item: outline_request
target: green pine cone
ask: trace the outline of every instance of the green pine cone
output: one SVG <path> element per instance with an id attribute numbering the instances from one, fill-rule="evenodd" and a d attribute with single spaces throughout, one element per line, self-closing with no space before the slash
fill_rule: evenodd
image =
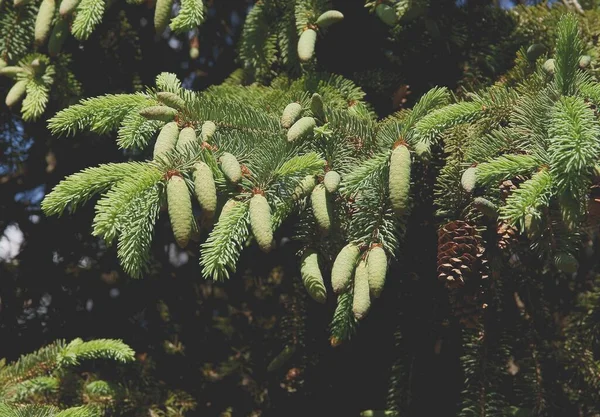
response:
<path id="1" fill-rule="evenodd" d="M 396 411 L 386 410 L 365 410 L 360 413 L 360 417 L 398 417 L 398 413 Z"/>
<path id="2" fill-rule="evenodd" d="M 169 180 L 167 186 L 168 211 L 173 232 L 177 243 L 181 248 L 185 248 L 189 242 L 192 229 L 192 208 L 190 194 L 184 179 L 179 176 L 172 176 Z"/>
<path id="3" fill-rule="evenodd" d="M 17 75 L 25 71 L 24 70 L 23 68 L 19 66 L 4 66 L 4 67 L 0 69 L 0 75 L 2 75 L 6 76 L 10 78 L 14 78 Z"/>
<path id="4" fill-rule="evenodd" d="M 531 214 L 526 214 L 524 220 L 524 228 L 527 236 L 530 240 L 534 240 L 540 236 L 541 228 L 541 222 L 540 218 Z"/>
<path id="5" fill-rule="evenodd" d="M 375 11 L 377 16 L 379 17 L 382 22 L 389 26 L 395 26 L 397 22 L 397 16 L 394 8 L 386 4 L 381 3 L 377 6 Z"/>
<path id="6" fill-rule="evenodd" d="M 198 142 L 197 137 L 195 131 L 192 127 L 187 127 L 182 129 L 180 133 L 177 141 L 176 148 L 180 153 L 185 149 L 190 147 L 194 144 Z"/>
<path id="7" fill-rule="evenodd" d="M 336 294 L 344 292 L 348 289 L 351 279 L 355 269 L 356 263 L 360 255 L 360 251 L 359 247 L 352 243 L 350 243 L 343 248 L 337 256 L 332 267 L 331 278 L 333 290 Z"/>
<path id="8" fill-rule="evenodd" d="M 297 121 L 300 116 L 302 112 L 302 106 L 298 103 L 294 102 L 287 105 L 284 110 L 282 114 L 280 123 L 283 128 L 288 129 Z"/>
<path id="9" fill-rule="evenodd" d="M 357 320 L 360 320 L 365 317 L 369 310 L 371 305 L 369 290 L 369 277 L 367 263 L 363 260 L 361 260 L 356 267 L 354 277 L 353 310 L 354 315 Z"/>
<path id="10" fill-rule="evenodd" d="M 14 0 L 13 3 L 14 7 L 20 7 L 28 4 L 32 2 L 32 0 Z"/>
<path id="11" fill-rule="evenodd" d="M 52 28 L 51 26 L 55 11 L 56 8 L 56 4 L 55 0 L 42 0 L 38 12 L 36 19 L 34 31 L 35 44 L 38 46 L 44 45 L 48 37 Z"/>
<path id="12" fill-rule="evenodd" d="M 68 15 L 72 14 L 76 9 L 80 1 L 81 0 L 62 0 L 59 7 L 59 13 L 61 17 L 65 17 Z"/>
<path id="13" fill-rule="evenodd" d="M 48 51 L 49 55 L 54 57 L 59 54 L 66 39 L 69 33 L 69 24 L 67 19 L 61 19 L 63 18 L 57 20 L 57 21 L 51 32 L 48 44 Z"/>
<path id="14" fill-rule="evenodd" d="M 162 103 L 170 107 L 182 111 L 185 107 L 185 101 L 178 95 L 174 93 L 170 92 L 158 92 L 157 95 L 157 99 Z"/>
<path id="15" fill-rule="evenodd" d="M 296 187 L 293 193 L 293 199 L 298 200 L 303 198 L 307 196 L 312 192 L 316 185 L 316 178 L 312 175 L 308 175 L 302 179 Z"/>
<path id="16" fill-rule="evenodd" d="M 220 158 L 221 164 L 221 169 L 227 179 L 231 182 L 235 183 L 239 182 L 242 178 L 242 172 L 241 167 L 238 161 L 235 156 L 229 153 L 225 152 Z"/>
<path id="17" fill-rule="evenodd" d="M 322 121 L 325 121 L 324 102 L 323 104 L 322 98 L 318 93 L 314 93 L 312 96 L 311 101 L 311 110 L 313 114 L 314 117 Z"/>
<path id="18" fill-rule="evenodd" d="M 168 24 L 171 13 L 172 5 L 174 0 L 157 0 L 155 5 L 154 24 L 156 33 L 161 34 L 164 32 Z"/>
<path id="19" fill-rule="evenodd" d="M 386 278 L 388 265 L 385 250 L 379 246 L 374 246 L 368 253 L 367 259 L 368 275 L 368 281 L 371 295 L 378 298 L 383 290 Z"/>
<path id="20" fill-rule="evenodd" d="M 316 120 L 312 117 L 302 117 L 294 123 L 288 131 L 287 135 L 287 139 L 289 142 L 293 142 L 297 140 L 302 139 L 312 134 L 316 125 Z"/>
<path id="21" fill-rule="evenodd" d="M 238 204 L 238 201 L 233 199 L 229 199 L 224 205 L 219 216 L 219 218 L 223 217 L 228 215 L 229 211 L 233 208 Z"/>
<path id="22" fill-rule="evenodd" d="M 313 29 L 308 28 L 300 36 L 298 43 L 298 54 L 300 61 L 304 62 L 308 62 L 312 59 L 314 55 L 316 42 L 317 38 L 317 32 Z"/>
<path id="23" fill-rule="evenodd" d="M 542 44 L 537 43 L 529 46 L 526 52 L 527 59 L 531 61 L 535 61 L 540 57 L 546 52 L 546 47 Z"/>
<path id="24" fill-rule="evenodd" d="M 318 261 L 318 254 L 312 250 L 308 250 L 303 256 L 301 262 L 301 274 L 302 280 L 310 296 L 316 301 L 320 303 L 325 303 L 327 295 L 327 293 L 323 278 Z"/>
<path id="25" fill-rule="evenodd" d="M 325 187 L 323 184 L 316 185 L 311 194 L 311 205 L 316 222 L 320 230 L 325 233 L 330 231 L 332 219 L 332 209 Z"/>
<path id="26" fill-rule="evenodd" d="M 578 261 L 572 254 L 568 253 L 560 253 L 555 256 L 554 261 L 557 268 L 560 271 L 567 274 L 572 274 L 577 272 L 579 265 Z"/>
<path id="27" fill-rule="evenodd" d="M 315 23 L 319 28 L 323 29 L 327 28 L 336 23 L 343 20 L 344 16 L 342 13 L 336 10 L 328 10 L 320 15 Z"/>
<path id="28" fill-rule="evenodd" d="M 217 208 L 217 194 L 214 177 L 211 169 L 205 162 L 199 162 L 194 165 L 193 177 L 195 189 L 194 187 L 195 194 L 200 205 L 207 217 L 212 218 Z"/>
<path id="29" fill-rule="evenodd" d="M 215 123 L 211 121 L 208 121 L 204 122 L 201 128 L 201 137 L 203 141 L 209 141 L 217 130 L 217 127 Z"/>
<path id="30" fill-rule="evenodd" d="M 329 171 L 325 174 L 323 183 L 328 193 L 335 193 L 338 189 L 341 181 L 341 177 L 340 174 L 335 171 Z"/>
<path id="31" fill-rule="evenodd" d="M 157 120 L 167 122 L 173 121 L 177 114 L 177 110 L 166 106 L 158 106 L 152 106 L 141 109 L 139 112 L 140 115 L 150 120 Z"/>
<path id="32" fill-rule="evenodd" d="M 390 200 L 395 213 L 398 215 L 404 214 L 408 208 L 410 188 L 411 157 L 408 148 L 403 145 L 398 145 L 393 151 L 390 158 L 389 177 L 389 188 Z"/>
<path id="33" fill-rule="evenodd" d="M 431 148 L 429 144 L 424 142 L 419 141 L 415 144 L 414 148 L 413 148 L 416 155 L 420 157 L 428 157 L 431 153 Z"/>
<path id="34" fill-rule="evenodd" d="M 473 200 L 473 204 L 475 208 L 479 211 L 485 216 L 493 219 L 498 217 L 498 210 L 496 205 L 492 202 L 482 197 L 478 197 Z"/>
<path id="35" fill-rule="evenodd" d="M 464 171 L 461 177 L 461 185 L 464 190 L 468 193 L 472 193 L 476 186 L 476 171 L 477 173 L 476 167 L 470 167 Z"/>
<path id="36" fill-rule="evenodd" d="M 277 370 L 281 368 L 285 363 L 291 359 L 296 350 L 296 345 L 287 345 L 269 364 L 267 368 L 267 372 L 272 372 Z"/>
<path id="37" fill-rule="evenodd" d="M 156 141 L 153 154 L 153 158 L 162 157 L 166 154 L 174 149 L 176 145 L 179 135 L 179 130 L 178 126 L 176 122 L 170 122 L 165 125 L 161 130 Z"/>
<path id="38" fill-rule="evenodd" d="M 554 75 L 555 71 L 555 60 L 553 59 L 548 59 L 548 60 L 544 62 L 543 67 L 544 71 L 548 74 L 550 75 Z"/>
<path id="39" fill-rule="evenodd" d="M 580 57 L 579 62 L 579 67 L 583 69 L 587 68 L 591 63 L 592 59 L 591 56 L 587 55 L 584 55 Z"/>
<path id="40" fill-rule="evenodd" d="M 28 80 L 20 80 L 15 83 L 9 91 L 6 96 L 5 102 L 8 107 L 12 107 L 19 103 L 22 100 L 26 93 L 27 83 L 28 85 Z"/>
<path id="41" fill-rule="evenodd" d="M 273 235 L 271 210 L 270 206 L 266 198 L 260 194 L 255 194 L 250 200 L 249 211 L 250 223 L 251 229 L 260 249 L 267 254 L 272 249 Z"/>

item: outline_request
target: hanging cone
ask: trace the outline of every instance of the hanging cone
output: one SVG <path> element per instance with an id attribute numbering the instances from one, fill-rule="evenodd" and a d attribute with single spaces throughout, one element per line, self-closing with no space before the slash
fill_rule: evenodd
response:
<path id="1" fill-rule="evenodd" d="M 484 249 L 481 245 L 481 238 L 477 233 L 476 227 L 463 221 L 457 220 L 449 223 L 442 227 L 438 233 L 438 278 L 449 288 L 459 288 L 465 285 L 465 282 L 473 277 L 477 277 L 480 272 L 481 260 Z"/>

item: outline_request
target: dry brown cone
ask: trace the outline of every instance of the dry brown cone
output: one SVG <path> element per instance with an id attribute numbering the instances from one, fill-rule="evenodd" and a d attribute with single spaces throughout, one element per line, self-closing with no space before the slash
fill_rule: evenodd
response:
<path id="1" fill-rule="evenodd" d="M 463 287 L 467 281 L 474 279 L 479 280 L 481 276 L 482 257 L 484 252 L 484 249 L 481 243 L 481 238 L 478 234 L 476 227 L 464 221 L 456 220 L 445 224 L 438 232 L 438 279 L 445 284 L 447 288 L 453 289 Z"/>
<path id="2" fill-rule="evenodd" d="M 515 245 L 518 241 L 518 230 L 505 221 L 500 221 L 497 225 L 497 247 L 502 251 L 508 253 L 511 246 Z"/>
<path id="3" fill-rule="evenodd" d="M 499 187 L 500 192 L 500 196 L 502 200 L 506 200 L 510 195 L 513 191 L 517 189 L 516 185 L 510 180 L 504 180 L 506 181 L 502 181 Z"/>

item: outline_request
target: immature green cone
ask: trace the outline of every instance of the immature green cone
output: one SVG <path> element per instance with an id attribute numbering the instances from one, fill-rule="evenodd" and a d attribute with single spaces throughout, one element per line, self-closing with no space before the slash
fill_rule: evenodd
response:
<path id="1" fill-rule="evenodd" d="M 431 153 L 431 148 L 429 144 L 424 142 L 419 141 L 415 144 L 414 148 L 413 148 L 416 155 L 420 157 L 428 157 Z"/>
<path id="2" fill-rule="evenodd" d="M 360 251 L 359 247 L 352 243 L 350 243 L 343 248 L 337 256 L 332 267 L 331 278 L 333 290 L 336 294 L 338 294 L 346 291 L 349 285 L 355 269 L 356 263 L 360 255 Z"/>
<path id="3" fill-rule="evenodd" d="M 356 267 L 354 278 L 353 308 L 353 312 L 356 319 L 360 320 L 365 317 L 369 310 L 371 302 L 370 301 L 368 273 L 368 268 L 365 261 L 361 260 Z"/>
<path id="4" fill-rule="evenodd" d="M 55 0 L 42 0 L 38 12 L 36 19 L 34 31 L 35 44 L 38 46 L 45 44 L 46 40 L 47 40 L 50 33 L 52 21 L 53 19 L 56 7 L 56 3 Z"/>
<path id="5" fill-rule="evenodd" d="M 154 24 L 156 33 L 161 34 L 164 32 L 168 24 L 171 13 L 172 5 L 174 0 L 157 0 L 155 5 Z"/>
<path id="6" fill-rule="evenodd" d="M 166 106 L 160 106 L 152 106 L 141 109 L 139 112 L 140 115 L 150 120 L 157 120 L 167 122 L 173 121 L 173 120 L 177 114 L 177 110 Z"/>
<path id="7" fill-rule="evenodd" d="M 479 211 L 485 216 L 489 218 L 493 219 L 498 217 L 498 210 L 496 205 L 492 202 L 482 197 L 478 197 L 473 200 L 473 204 L 475 208 Z"/>
<path id="8" fill-rule="evenodd" d="M 313 116 L 322 121 L 325 121 L 324 102 L 323 104 L 322 98 L 318 93 L 314 93 L 312 96 L 311 101 L 311 110 L 313 114 Z"/>
<path id="9" fill-rule="evenodd" d="M 289 142 L 293 142 L 297 140 L 302 139 L 310 135 L 312 135 L 313 131 L 316 126 L 316 120 L 312 117 L 302 117 L 294 123 L 288 131 L 287 135 L 287 139 Z"/>
<path id="10" fill-rule="evenodd" d="M 174 93 L 170 92 L 158 92 L 157 95 L 157 99 L 162 103 L 177 110 L 181 110 L 185 108 L 185 101 L 178 95 Z"/>
<path id="11" fill-rule="evenodd" d="M 13 3 L 14 7 L 20 7 L 28 4 L 32 2 L 32 0 L 14 0 Z"/>
<path id="12" fill-rule="evenodd" d="M 231 199 L 224 204 L 224 205 L 219 216 L 219 218 L 220 218 L 227 215 L 239 202 L 237 200 Z"/>
<path id="13" fill-rule="evenodd" d="M 543 68 L 546 73 L 550 75 L 554 75 L 555 71 L 555 60 L 553 59 L 549 59 L 543 64 Z"/>
<path id="14" fill-rule="evenodd" d="M 302 280 L 310 296 L 316 301 L 320 303 L 325 303 L 327 294 L 326 289 L 318 261 L 318 253 L 312 250 L 308 250 L 303 256 L 301 262 L 301 274 Z"/>
<path id="15" fill-rule="evenodd" d="M 298 200 L 303 198 L 307 196 L 312 192 L 316 185 L 316 178 L 312 175 L 308 175 L 302 179 L 295 189 L 292 196 L 294 200 Z"/>
<path id="16" fill-rule="evenodd" d="M 284 110 L 282 114 L 280 123 L 283 128 L 288 129 L 297 121 L 300 116 L 302 112 L 302 106 L 298 103 L 294 102 L 287 105 Z"/>
<path id="17" fill-rule="evenodd" d="M 402 215 L 407 211 L 408 207 L 410 188 L 411 159 L 409 150 L 406 146 L 400 145 L 394 149 L 390 157 L 389 178 L 389 191 L 392 207 L 397 215 Z"/>
<path id="18" fill-rule="evenodd" d="M 192 230 L 192 208 L 190 194 L 183 178 L 175 175 L 170 178 L 167 185 L 167 189 L 168 211 L 173 232 L 177 243 L 181 248 L 185 248 L 189 242 Z"/>
<path id="19" fill-rule="evenodd" d="M 470 167 L 464 171 L 461 177 L 461 185 L 464 190 L 469 193 L 472 193 L 476 186 L 476 167 Z"/>
<path id="20" fill-rule="evenodd" d="M 62 0 L 59 7 L 59 13 L 61 17 L 65 17 L 73 13 L 77 7 L 78 3 L 79 5 L 80 0 Z"/>
<path id="21" fill-rule="evenodd" d="M 546 47 L 542 44 L 537 43 L 529 46 L 526 52 L 527 59 L 531 61 L 535 61 L 546 52 Z"/>
<path id="22" fill-rule="evenodd" d="M 317 37 L 317 32 L 313 29 L 308 28 L 301 35 L 298 42 L 298 54 L 300 61 L 304 62 L 308 62 L 313 58 L 314 54 Z"/>
<path id="23" fill-rule="evenodd" d="M 397 16 L 395 10 L 391 6 L 382 3 L 377 6 L 375 10 L 376 14 L 380 19 L 384 23 L 389 26 L 394 26 L 397 22 Z"/>
<path id="24" fill-rule="evenodd" d="M 8 107 L 13 107 L 21 101 L 25 95 L 28 82 L 27 80 L 21 80 L 17 81 L 9 91 L 6 96 L 5 102 Z"/>
<path id="25" fill-rule="evenodd" d="M 193 177 L 194 179 L 194 189 L 197 200 L 207 216 L 208 217 L 212 218 L 217 208 L 217 193 L 213 173 L 209 166 L 203 162 L 199 162 L 194 165 Z"/>
<path id="26" fill-rule="evenodd" d="M 296 350 L 296 345 L 287 345 L 269 364 L 267 368 L 267 372 L 272 372 L 279 369 L 292 357 Z"/>
<path id="27" fill-rule="evenodd" d="M 10 78 L 14 78 L 17 75 L 25 71 L 24 70 L 23 68 L 19 66 L 4 66 L 4 67 L 0 69 L 0 75 L 2 75 L 6 76 Z"/>
<path id="28" fill-rule="evenodd" d="M 217 127 L 215 123 L 211 121 L 208 121 L 204 122 L 201 128 L 201 137 L 203 141 L 209 141 L 217 130 Z"/>
<path id="29" fill-rule="evenodd" d="M 368 281 L 371 295 L 376 298 L 378 298 L 383 290 L 386 278 L 388 265 L 385 250 L 380 246 L 374 246 L 368 253 L 367 257 L 368 277 Z"/>
<path id="30" fill-rule="evenodd" d="M 578 269 L 579 265 L 577 260 L 572 254 L 568 253 L 559 253 L 554 257 L 554 262 L 558 270 L 565 273 L 570 274 L 576 273 Z"/>
<path id="31" fill-rule="evenodd" d="M 327 28 L 336 23 L 343 20 L 344 16 L 342 13 L 336 10 L 328 10 L 320 15 L 317 20 L 316 24 L 319 28 L 323 29 Z"/>
<path id="32" fill-rule="evenodd" d="M 235 156 L 229 153 L 225 152 L 220 158 L 221 164 L 221 168 L 226 178 L 231 182 L 236 183 L 240 181 L 242 177 L 242 172 L 241 167 L 238 161 Z"/>
<path id="33" fill-rule="evenodd" d="M 584 55 L 580 57 L 579 62 L 579 67 L 583 69 L 587 68 L 591 63 L 592 59 L 591 56 L 587 55 Z"/>
<path id="34" fill-rule="evenodd" d="M 59 54 L 65 41 L 69 34 L 69 24 L 67 19 L 58 19 L 52 30 L 48 43 L 48 51 L 49 55 L 54 57 Z"/>
<path id="35" fill-rule="evenodd" d="M 323 183 L 328 193 L 334 193 L 338 190 L 341 180 L 341 176 L 335 171 L 329 171 L 325 174 Z"/>
<path id="36" fill-rule="evenodd" d="M 192 60 L 194 60 L 198 58 L 199 56 L 199 48 L 195 47 L 191 47 L 189 51 L 189 55 Z"/>
<path id="37" fill-rule="evenodd" d="M 311 205 L 316 222 L 319 228 L 323 232 L 329 232 L 331 227 L 332 213 L 331 205 L 326 192 L 325 186 L 321 184 L 316 185 L 311 194 Z"/>
<path id="38" fill-rule="evenodd" d="M 249 211 L 250 223 L 251 229 L 260 249 L 264 252 L 268 253 L 272 248 L 273 237 L 271 209 L 267 200 L 262 194 L 255 194 L 250 200 Z"/>
<path id="39" fill-rule="evenodd" d="M 365 410 L 360 413 L 360 417 L 398 417 L 398 412 L 389 410 Z"/>
<path id="40" fill-rule="evenodd" d="M 183 128 L 179 134 L 179 137 L 177 141 L 176 148 L 180 152 L 198 142 L 195 131 L 192 127 Z"/>
<path id="41" fill-rule="evenodd" d="M 540 218 L 531 214 L 526 214 L 524 220 L 524 227 L 527 237 L 532 240 L 537 238 L 540 236 L 541 228 L 541 222 Z"/>
<path id="42" fill-rule="evenodd" d="M 178 138 L 179 134 L 179 130 L 178 126 L 176 122 L 170 122 L 165 125 L 161 130 L 156 141 L 153 154 L 153 158 L 162 157 L 169 152 L 175 148 Z"/>

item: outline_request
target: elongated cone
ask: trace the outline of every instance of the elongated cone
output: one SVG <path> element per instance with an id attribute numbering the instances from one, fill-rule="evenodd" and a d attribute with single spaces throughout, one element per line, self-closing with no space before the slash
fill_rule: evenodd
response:
<path id="1" fill-rule="evenodd" d="M 250 224 L 253 234 L 259 246 L 262 251 L 268 253 L 272 248 L 273 237 L 271 209 L 267 200 L 262 194 L 255 194 L 250 200 L 249 210 Z"/>
<path id="2" fill-rule="evenodd" d="M 49 55 L 54 57 L 59 54 L 66 39 L 69 33 L 69 25 L 67 19 L 58 19 L 52 30 L 48 44 L 48 49 Z"/>
<path id="3" fill-rule="evenodd" d="M 462 173 L 461 181 L 461 185 L 464 190 L 469 193 L 472 193 L 476 186 L 476 173 L 477 171 L 476 167 L 470 167 Z"/>
<path id="4" fill-rule="evenodd" d="M 321 29 L 325 29 L 338 22 L 343 20 L 344 16 L 342 13 L 336 10 L 328 10 L 320 15 L 316 21 L 316 25 Z"/>
<path id="5" fill-rule="evenodd" d="M 327 233 L 331 229 L 332 215 L 332 211 L 331 204 L 327 195 L 325 187 L 323 184 L 318 184 L 313 190 L 311 194 L 311 205 L 316 222 L 319 228 L 322 232 Z"/>
<path id="6" fill-rule="evenodd" d="M 382 3 L 377 6 L 375 10 L 376 14 L 380 19 L 384 23 L 389 26 L 394 26 L 397 22 L 397 16 L 395 10 L 390 6 L 386 4 Z"/>
<path id="7" fill-rule="evenodd" d="M 193 178 L 194 176 L 194 190 L 198 201 L 206 216 L 209 218 L 213 217 L 217 207 L 217 193 L 213 173 L 209 166 L 203 162 L 199 162 L 194 165 Z"/>
<path id="8" fill-rule="evenodd" d="M 154 18 L 154 24 L 156 33 L 161 34 L 164 32 L 168 24 L 169 18 L 170 18 L 173 0 L 157 0 L 156 2 Z"/>
<path id="9" fill-rule="evenodd" d="M 173 121 L 173 120 L 177 114 L 177 110 L 166 106 L 151 106 L 141 109 L 139 112 L 140 115 L 150 120 L 157 120 L 167 122 Z"/>
<path id="10" fill-rule="evenodd" d="M 294 123 L 288 131 L 287 135 L 287 139 L 290 143 L 306 137 L 312 134 L 316 125 L 316 120 L 312 117 L 302 117 Z"/>
<path id="11" fill-rule="evenodd" d="M 65 17 L 73 13 L 77 7 L 80 1 L 81 0 L 62 0 L 59 7 L 59 13 L 61 17 Z"/>
<path id="12" fill-rule="evenodd" d="M 201 129 L 201 137 L 203 141 L 209 141 L 217 130 L 217 127 L 215 123 L 211 121 L 205 121 L 202 126 Z"/>
<path id="13" fill-rule="evenodd" d="M 311 110 L 313 114 L 313 116 L 322 121 L 325 121 L 324 102 L 323 104 L 322 98 L 318 93 L 314 93 L 312 96 L 311 101 Z"/>
<path id="14" fill-rule="evenodd" d="M 331 276 L 333 291 L 337 294 L 344 292 L 348 289 L 350 282 L 356 266 L 356 263 L 360 255 L 360 251 L 359 247 L 352 243 L 350 243 L 343 248 L 337 256 L 334 262 L 332 269 Z"/>
<path id="15" fill-rule="evenodd" d="M 383 248 L 379 246 L 375 246 L 368 252 L 367 261 L 369 286 L 371 294 L 376 298 L 378 298 L 383 290 L 386 278 L 388 264 L 387 257 Z"/>
<path id="16" fill-rule="evenodd" d="M 178 110 L 183 110 L 185 107 L 185 101 L 178 95 L 174 93 L 170 92 L 158 92 L 157 95 L 157 99 L 162 103 L 168 106 Z"/>
<path id="17" fill-rule="evenodd" d="M 371 304 L 369 291 L 368 270 L 365 260 L 361 260 L 356 267 L 354 278 L 353 308 L 353 312 L 356 319 L 360 320 L 365 317 L 369 310 Z"/>
<path id="18" fill-rule="evenodd" d="M 21 80 L 16 82 L 7 94 L 5 102 L 8 107 L 13 107 L 22 100 L 25 95 L 28 82 L 27 80 Z"/>
<path id="19" fill-rule="evenodd" d="M 281 368 L 285 363 L 289 361 L 295 352 L 296 350 L 296 345 L 287 345 L 269 364 L 267 368 L 267 372 L 272 372 L 277 370 Z"/>
<path id="20" fill-rule="evenodd" d="M 317 37 L 317 32 L 313 29 L 308 28 L 301 35 L 298 42 L 298 54 L 300 61 L 304 62 L 308 62 L 313 58 L 314 54 Z"/>
<path id="21" fill-rule="evenodd" d="M 51 30 L 52 26 L 51 26 L 54 15 L 56 8 L 56 4 L 55 0 L 42 0 L 36 19 L 34 31 L 35 44 L 39 46 L 43 45 L 47 40 Z"/>
<path id="22" fill-rule="evenodd" d="M 242 172 L 241 167 L 238 161 L 235 156 L 229 153 L 225 152 L 220 158 L 221 164 L 221 168 L 226 178 L 231 182 L 236 183 L 240 181 L 242 177 Z"/>
<path id="23" fill-rule="evenodd" d="M 302 106 L 298 103 L 294 102 L 287 105 L 284 110 L 281 117 L 280 123 L 283 128 L 288 129 L 297 121 L 300 116 L 302 112 Z"/>
<path id="24" fill-rule="evenodd" d="M 162 157 L 169 152 L 175 148 L 178 138 L 179 134 L 179 130 L 178 126 L 176 122 L 170 122 L 165 125 L 161 130 L 156 141 L 154 149 L 153 158 Z"/>
<path id="25" fill-rule="evenodd" d="M 19 66 L 4 66 L 4 67 L 0 69 L 0 75 L 6 76 L 10 78 L 14 78 L 17 75 L 25 71 L 24 70 L 23 68 Z"/>
<path id="26" fill-rule="evenodd" d="M 224 205 L 219 216 L 219 218 L 226 216 L 227 216 L 230 211 L 239 203 L 238 201 L 233 199 L 229 199 Z"/>
<path id="27" fill-rule="evenodd" d="M 324 185 L 328 193 L 335 193 L 338 189 L 341 181 L 341 177 L 338 172 L 331 170 L 333 171 L 328 171 L 324 177 Z"/>
<path id="28" fill-rule="evenodd" d="M 195 131 L 192 127 L 187 127 L 182 129 L 179 135 L 176 146 L 177 150 L 180 152 L 198 142 Z"/>
<path id="29" fill-rule="evenodd" d="M 485 216 L 491 218 L 498 218 L 498 210 L 496 205 L 492 202 L 482 197 L 478 197 L 473 200 L 473 204 L 475 208 L 479 211 Z"/>
<path id="30" fill-rule="evenodd" d="M 411 161 L 410 153 L 406 146 L 400 145 L 395 148 L 392 153 L 390 158 L 389 177 L 389 191 L 392 207 L 397 215 L 402 215 L 407 211 L 409 204 L 410 183 Z"/>
<path id="31" fill-rule="evenodd" d="M 190 194 L 184 179 L 175 175 L 170 178 L 167 185 L 167 190 L 168 210 L 172 229 L 177 243 L 181 248 L 185 248 L 189 242 L 192 230 L 192 208 Z"/>
<path id="32" fill-rule="evenodd" d="M 527 59 L 531 61 L 535 61 L 540 57 L 546 52 L 546 48 L 543 44 L 537 43 L 536 43 L 529 46 L 526 52 Z"/>
<path id="33" fill-rule="evenodd" d="M 303 256 L 301 262 L 301 276 L 305 287 L 310 296 L 316 301 L 320 303 L 325 303 L 327 294 L 323 278 L 319 265 L 317 252 L 309 249 Z"/>
<path id="34" fill-rule="evenodd" d="M 312 192 L 316 185 L 316 180 L 313 175 L 309 175 L 304 177 L 296 187 L 293 194 L 293 199 L 298 200 L 303 198 L 307 196 Z"/>

